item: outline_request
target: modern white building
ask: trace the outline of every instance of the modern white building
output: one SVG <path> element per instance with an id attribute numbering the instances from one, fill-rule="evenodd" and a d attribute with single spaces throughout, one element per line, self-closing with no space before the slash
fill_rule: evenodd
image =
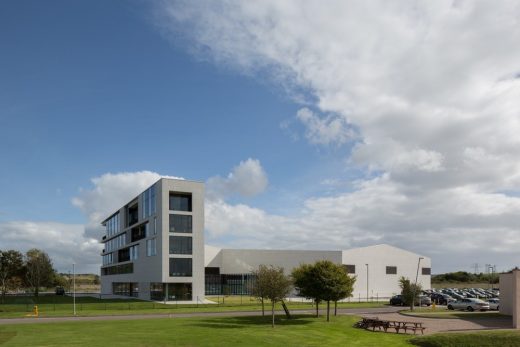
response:
<path id="1" fill-rule="evenodd" d="M 335 263 L 344 265 L 346 271 L 351 275 L 356 276 L 353 298 L 363 300 L 367 298 L 384 298 L 400 293 L 399 279 L 402 275 L 414 282 L 416 277 L 419 284 L 425 289 L 431 289 L 431 260 L 423 256 L 385 244 L 346 250 L 329 251 L 305 250 L 281 250 L 221 249 L 209 246 L 205 246 L 206 288 L 206 294 L 220 294 L 224 291 L 230 294 L 239 294 L 247 292 L 250 273 L 261 265 L 270 265 L 282 267 L 286 273 L 290 274 L 293 268 L 305 263 L 313 263 L 319 260 L 329 260 Z M 220 276 L 212 279 L 210 274 Z"/>
<path id="2" fill-rule="evenodd" d="M 398 281 L 401 276 L 418 281 L 424 289 L 430 289 L 431 260 L 423 256 L 385 244 L 347 250 L 320 251 L 310 250 L 255 250 L 221 249 L 204 245 L 204 183 L 176 179 L 162 178 L 107 218 L 102 223 L 106 228 L 106 234 L 101 241 L 105 246 L 102 254 L 103 264 L 101 268 L 101 293 L 107 294 L 133 296 L 146 300 L 204 301 L 205 295 L 248 294 L 254 281 L 251 272 L 261 265 L 282 266 L 288 275 L 294 267 L 306 263 L 313 263 L 318 260 L 327 260 L 344 265 L 347 272 L 357 278 L 353 294 L 355 299 L 387 297 L 400 292 Z"/>

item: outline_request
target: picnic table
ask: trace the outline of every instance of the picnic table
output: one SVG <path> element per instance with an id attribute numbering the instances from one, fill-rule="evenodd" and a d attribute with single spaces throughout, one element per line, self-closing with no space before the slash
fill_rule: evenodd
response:
<path id="1" fill-rule="evenodd" d="M 376 317 L 364 317 L 360 323 L 359 321 L 359 327 L 366 329 L 372 329 L 374 332 L 376 328 L 385 332 L 389 329 L 394 329 L 397 334 L 402 330 L 405 334 L 409 331 L 413 331 L 415 335 L 419 331 L 424 334 L 425 327 L 423 327 L 422 322 L 399 321 L 391 320 L 382 320 Z"/>

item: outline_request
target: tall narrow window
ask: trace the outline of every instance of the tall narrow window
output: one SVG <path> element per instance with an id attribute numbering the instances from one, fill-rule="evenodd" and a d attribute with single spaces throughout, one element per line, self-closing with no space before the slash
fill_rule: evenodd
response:
<path id="1" fill-rule="evenodd" d="M 155 214 L 156 210 L 156 194 L 155 185 L 153 185 L 143 193 L 143 219 Z"/>
<path id="2" fill-rule="evenodd" d="M 147 256 L 155 256 L 156 254 L 156 239 L 154 238 L 146 241 L 147 251 Z"/>
<path id="3" fill-rule="evenodd" d="M 192 195 L 189 193 L 174 193 L 170 192 L 169 199 L 169 208 L 170 210 L 190 212 L 192 211 Z"/>
<path id="4" fill-rule="evenodd" d="M 192 216 L 188 215 L 170 214 L 169 217 L 169 232 L 186 233 L 191 233 L 192 231 Z"/>

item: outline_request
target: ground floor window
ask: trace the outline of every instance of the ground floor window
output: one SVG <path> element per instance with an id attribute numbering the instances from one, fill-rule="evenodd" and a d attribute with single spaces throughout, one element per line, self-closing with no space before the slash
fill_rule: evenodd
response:
<path id="1" fill-rule="evenodd" d="M 113 285 L 113 295 L 131 296 L 138 297 L 139 291 L 139 287 L 138 283 L 123 283 L 115 282 L 111 285 Z"/>
<path id="2" fill-rule="evenodd" d="M 165 296 L 165 284 L 163 283 L 150 283 L 150 296 L 151 300 L 155 300 L 159 301 L 160 300 L 164 300 Z"/>
<path id="3" fill-rule="evenodd" d="M 167 284 L 168 292 L 168 300 L 174 301 L 178 300 L 179 301 L 191 301 L 192 299 L 192 284 L 190 283 L 169 283 Z"/>
<path id="4" fill-rule="evenodd" d="M 205 274 L 205 295 L 250 295 L 255 285 L 256 279 L 253 274 Z"/>

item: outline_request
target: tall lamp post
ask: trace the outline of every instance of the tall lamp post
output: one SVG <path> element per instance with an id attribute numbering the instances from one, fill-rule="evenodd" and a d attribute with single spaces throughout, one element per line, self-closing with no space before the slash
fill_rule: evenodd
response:
<path id="1" fill-rule="evenodd" d="M 419 268 L 421 260 L 425 258 L 421 257 L 419 257 L 418 262 L 416 275 L 415 284 L 413 288 L 413 293 L 411 307 L 411 311 L 415 310 L 414 309 L 414 305 L 415 301 L 416 292 L 418 277 Z"/>
<path id="2" fill-rule="evenodd" d="M 75 263 L 72 264 L 73 268 L 73 311 L 74 317 L 76 314 L 76 296 L 75 279 Z"/>
<path id="3" fill-rule="evenodd" d="M 367 294 L 366 296 L 367 300 L 368 303 L 369 299 L 369 264 L 367 263 L 368 264 L 364 264 L 366 265 L 367 273 Z"/>

